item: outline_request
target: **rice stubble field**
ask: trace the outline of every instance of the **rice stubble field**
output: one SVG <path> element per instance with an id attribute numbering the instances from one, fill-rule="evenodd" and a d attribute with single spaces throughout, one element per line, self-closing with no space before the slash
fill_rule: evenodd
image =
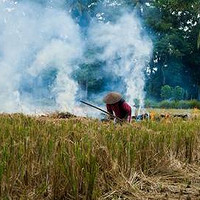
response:
<path id="1" fill-rule="evenodd" d="M 159 112 L 155 111 L 153 120 L 145 120 L 138 122 L 133 121 L 131 125 L 125 124 L 121 125 L 119 124 L 115 125 L 111 122 L 101 122 L 98 120 L 73 116 L 66 119 L 60 119 L 55 116 L 29 116 L 21 114 L 0 114 L 0 199 L 83 199 L 87 200 L 98 199 L 112 200 L 119 199 L 200 199 L 200 114 L 199 110 L 195 110 L 187 119 L 176 118 L 168 116 L 165 118 L 159 118 Z"/>

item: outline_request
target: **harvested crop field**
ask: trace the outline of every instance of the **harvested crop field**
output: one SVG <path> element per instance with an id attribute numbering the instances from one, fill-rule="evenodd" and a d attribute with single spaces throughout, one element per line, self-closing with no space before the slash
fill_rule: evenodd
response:
<path id="1" fill-rule="evenodd" d="M 166 118 L 160 118 L 156 117 L 150 120 L 145 120 L 137 122 L 133 121 L 131 126 L 127 124 L 119 125 L 115 125 L 111 122 L 101 122 L 97 120 L 77 117 L 69 114 L 42 116 L 38 117 L 19 114 L 0 114 L 0 199 L 104 199 L 145 199 L 200 199 L 200 119 L 199 110 L 190 111 L 190 117 L 184 119 L 177 117 L 172 117 L 168 114 Z M 155 111 L 155 116 L 159 116 L 160 112 Z"/>

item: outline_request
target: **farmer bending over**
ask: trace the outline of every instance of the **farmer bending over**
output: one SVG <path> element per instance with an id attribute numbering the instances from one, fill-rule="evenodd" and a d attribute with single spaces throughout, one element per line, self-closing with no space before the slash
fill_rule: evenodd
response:
<path id="1" fill-rule="evenodd" d="M 114 111 L 115 116 L 123 120 L 128 120 L 126 121 L 131 122 L 131 108 L 129 104 L 125 102 L 125 101 L 122 97 L 122 95 L 116 92 L 109 92 L 103 99 L 103 100 L 106 104 L 107 110 L 112 116 Z"/>

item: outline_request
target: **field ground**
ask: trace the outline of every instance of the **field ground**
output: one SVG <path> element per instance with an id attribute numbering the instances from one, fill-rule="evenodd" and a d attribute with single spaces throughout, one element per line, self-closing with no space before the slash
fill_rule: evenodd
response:
<path id="1" fill-rule="evenodd" d="M 83 199 L 87 200 L 94 199 L 104 199 L 108 200 L 121 199 L 136 199 L 141 200 L 152 199 L 179 199 L 181 200 L 200 199 L 200 110 L 153 110 L 149 111 L 158 117 L 161 113 L 166 114 L 166 118 L 153 118 L 153 120 L 146 120 L 137 122 L 133 121 L 131 125 L 126 124 L 120 125 L 115 125 L 111 122 L 101 122 L 97 120 L 85 118 L 81 118 L 69 115 L 67 119 L 60 119 L 56 114 L 47 116 L 42 116 L 38 117 L 19 114 L 0 114 L 0 199 L 38 199 Z M 178 113 L 176 112 L 190 115 L 187 119 L 173 117 L 170 115 Z"/>
<path id="2" fill-rule="evenodd" d="M 147 111 L 156 113 L 157 114 L 162 114 L 160 113 L 167 114 L 187 114 L 192 117 L 197 116 L 199 116 L 200 114 L 200 110 L 195 108 L 196 109 L 147 109 Z"/>

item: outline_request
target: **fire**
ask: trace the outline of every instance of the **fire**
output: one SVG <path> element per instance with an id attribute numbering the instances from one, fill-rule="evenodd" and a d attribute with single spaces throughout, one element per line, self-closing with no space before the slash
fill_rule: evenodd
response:
<path id="1" fill-rule="evenodd" d="M 156 112 L 152 111 L 150 113 L 150 119 L 153 120 L 155 119 L 155 113 Z"/>
<path id="2" fill-rule="evenodd" d="M 196 106 L 193 110 L 193 115 L 195 118 L 200 114 L 199 110 L 200 111 Z"/>
<path id="3" fill-rule="evenodd" d="M 194 115 L 195 114 L 198 114 L 199 112 L 199 110 L 196 106 L 193 110 Z"/>

